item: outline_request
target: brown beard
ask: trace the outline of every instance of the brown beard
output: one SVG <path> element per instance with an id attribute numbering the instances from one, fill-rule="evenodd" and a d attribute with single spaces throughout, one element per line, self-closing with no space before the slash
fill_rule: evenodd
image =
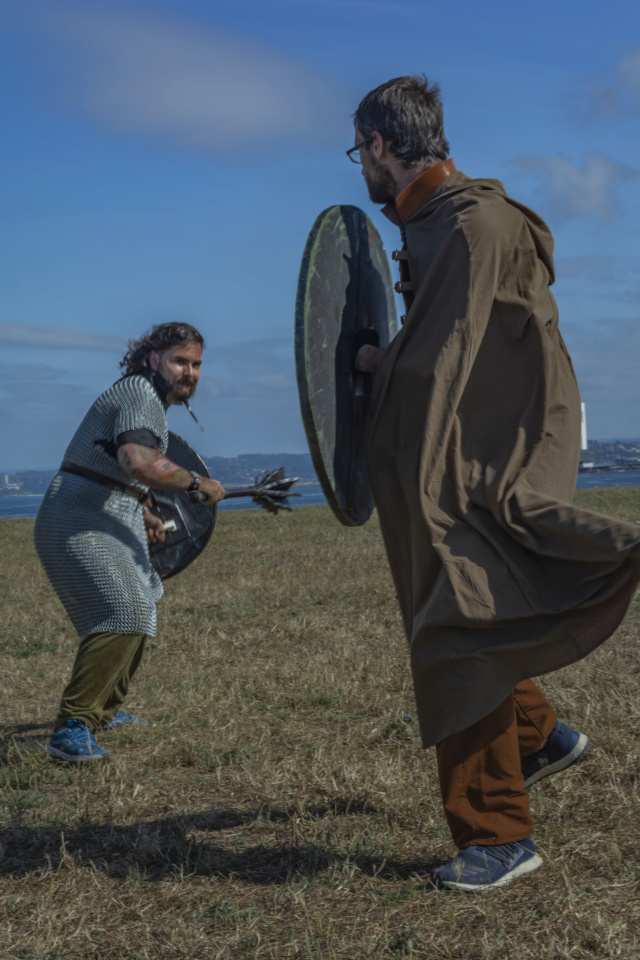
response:
<path id="1" fill-rule="evenodd" d="M 368 168 L 365 168 L 364 174 L 370 198 L 373 203 L 380 204 L 386 204 L 394 202 L 398 193 L 397 186 L 390 171 L 372 160 Z"/>
<path id="2" fill-rule="evenodd" d="M 184 400 L 188 400 L 194 394 L 197 383 L 192 377 L 182 377 L 172 383 L 168 395 L 173 402 L 180 403 Z"/>

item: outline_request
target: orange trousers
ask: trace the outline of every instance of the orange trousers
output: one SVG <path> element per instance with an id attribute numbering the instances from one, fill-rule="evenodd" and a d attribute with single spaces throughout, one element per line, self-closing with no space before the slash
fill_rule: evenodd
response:
<path id="1" fill-rule="evenodd" d="M 469 728 L 443 740 L 436 748 L 441 791 L 447 821 L 455 843 L 461 849 L 473 844 L 494 845 L 517 841 L 530 837 L 534 826 L 529 815 L 528 795 L 524 788 L 520 759 L 539 750 L 551 732 L 556 720 L 556 714 L 541 690 L 530 680 L 520 682 L 503 703 L 487 716 Z"/>

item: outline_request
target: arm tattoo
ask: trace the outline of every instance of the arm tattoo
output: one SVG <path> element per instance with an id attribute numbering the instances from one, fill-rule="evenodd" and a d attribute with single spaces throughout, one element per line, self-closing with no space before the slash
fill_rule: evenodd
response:
<path id="1" fill-rule="evenodd" d="M 132 443 L 128 452 L 123 446 L 119 451 L 119 458 L 121 465 L 133 478 L 152 488 L 179 489 L 187 489 L 191 482 L 192 477 L 190 472 L 169 460 L 155 449 Z"/>

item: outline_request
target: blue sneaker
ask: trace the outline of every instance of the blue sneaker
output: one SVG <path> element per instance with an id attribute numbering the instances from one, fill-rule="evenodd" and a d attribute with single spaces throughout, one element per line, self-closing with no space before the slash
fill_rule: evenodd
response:
<path id="1" fill-rule="evenodd" d="M 122 710 L 119 710 L 110 720 L 103 723 L 101 729 L 105 731 L 115 729 L 127 725 L 147 725 L 147 721 L 137 717 L 128 714 Z"/>
<path id="2" fill-rule="evenodd" d="M 54 758 L 71 762 L 78 762 L 101 759 L 109 757 L 109 752 L 99 747 L 92 733 L 86 725 L 84 721 L 78 718 L 67 719 L 64 726 L 60 727 L 52 733 L 47 749 L 48 753 Z"/>
<path id="3" fill-rule="evenodd" d="M 521 765 L 524 781 L 524 787 L 527 789 L 541 779 L 564 769 L 582 759 L 588 748 L 590 741 L 588 736 L 581 734 L 566 724 L 560 721 L 556 721 L 554 728 L 541 749 L 534 753 L 521 759 Z"/>
<path id="4" fill-rule="evenodd" d="M 534 842 L 530 839 L 494 846 L 470 846 L 464 849 L 453 859 L 430 873 L 430 879 L 435 886 L 461 890 L 480 892 L 508 885 L 517 878 L 536 871 L 542 864 L 542 858 L 536 854 Z"/>

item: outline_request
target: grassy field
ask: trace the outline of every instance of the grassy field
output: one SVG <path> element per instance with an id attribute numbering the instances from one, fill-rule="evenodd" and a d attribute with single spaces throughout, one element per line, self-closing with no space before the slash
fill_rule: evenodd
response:
<path id="1" fill-rule="evenodd" d="M 561 716 L 592 736 L 592 748 L 582 765 L 532 788 L 532 809 L 543 870 L 501 891 L 475 895 L 430 891 L 425 874 L 454 853 L 440 806 L 434 753 L 420 748 L 404 637 L 377 522 L 355 530 L 341 528 L 325 507 L 309 507 L 275 518 L 261 512 L 224 513 L 204 557 L 169 584 L 159 610 L 160 629 L 133 684 L 127 707 L 148 719 L 149 727 L 104 735 L 100 742 L 113 751 L 110 762 L 73 768 L 51 762 L 42 749 L 72 662 L 77 640 L 37 561 L 31 542 L 32 521 L 1 520 L 0 732 L 3 760 L 0 770 L 0 957 L 4 960 L 126 960 L 243 958 L 493 960 L 640 959 L 640 855 L 638 845 L 640 765 L 640 606 L 638 598 L 614 638 L 580 664 L 541 680 Z M 640 488 L 582 491 L 576 498 L 583 505 L 630 520 L 640 520 Z"/>

